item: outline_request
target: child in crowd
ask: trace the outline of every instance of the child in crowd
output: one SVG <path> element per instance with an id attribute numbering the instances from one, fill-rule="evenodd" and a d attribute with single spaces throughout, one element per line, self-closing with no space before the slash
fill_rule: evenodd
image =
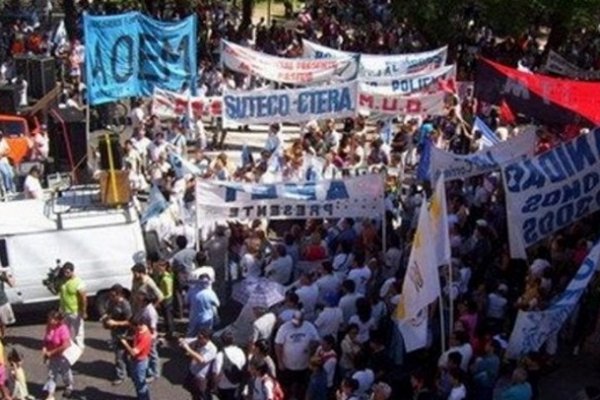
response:
<path id="1" fill-rule="evenodd" d="M 9 379 L 9 387 L 10 385 L 13 400 L 30 400 L 34 398 L 29 395 L 25 371 L 23 367 L 23 357 L 16 349 L 12 349 L 8 356 L 8 360 L 10 372 Z"/>

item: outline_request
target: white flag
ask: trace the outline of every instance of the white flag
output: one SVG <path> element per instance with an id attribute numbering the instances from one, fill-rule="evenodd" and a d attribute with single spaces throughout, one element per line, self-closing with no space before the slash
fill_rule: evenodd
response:
<path id="1" fill-rule="evenodd" d="M 419 313 L 440 296 L 441 292 L 438 267 L 449 262 L 451 257 L 450 251 L 445 190 L 442 174 L 439 178 L 429 208 L 426 201 L 422 203 L 420 211 L 417 229 L 414 238 L 402 290 L 402 299 L 398 305 L 396 312 L 396 318 L 402 320 L 409 318 L 416 317 Z"/>
<path id="2" fill-rule="evenodd" d="M 420 311 L 415 317 L 397 321 L 398 328 L 403 338 L 405 350 L 407 353 L 426 347 L 428 338 L 428 311 L 426 307 Z"/>
<path id="3" fill-rule="evenodd" d="M 448 217 L 446 196 L 443 172 L 438 179 L 436 185 L 435 190 L 432 196 L 429 209 L 429 213 L 431 220 L 434 240 L 433 242 L 435 253 L 437 266 L 449 264 L 451 260 L 451 250 L 449 234 Z"/>

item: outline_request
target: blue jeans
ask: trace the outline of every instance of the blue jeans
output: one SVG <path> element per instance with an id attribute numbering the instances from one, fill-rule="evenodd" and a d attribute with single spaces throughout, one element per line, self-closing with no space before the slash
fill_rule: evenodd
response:
<path id="1" fill-rule="evenodd" d="M 130 374 L 133 381 L 137 396 L 137 400 L 150 400 L 149 387 L 146 381 L 146 376 L 148 369 L 149 359 L 142 360 L 131 360 L 130 370 L 131 368 Z"/>
<path id="2" fill-rule="evenodd" d="M 4 187 L 7 192 L 15 192 L 16 190 L 14 182 L 14 173 L 12 168 L 9 163 L 0 161 L 0 173 Z"/>
<path id="3" fill-rule="evenodd" d="M 158 351 L 158 338 L 154 338 L 152 341 L 152 345 L 151 350 L 149 357 L 147 371 L 147 377 L 159 378 L 161 374 L 160 365 L 160 359 Z"/>

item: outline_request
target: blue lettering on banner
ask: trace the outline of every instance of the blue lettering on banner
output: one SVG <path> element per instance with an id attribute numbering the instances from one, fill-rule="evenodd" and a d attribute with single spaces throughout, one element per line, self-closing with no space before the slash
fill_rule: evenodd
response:
<path id="1" fill-rule="evenodd" d="M 560 148 L 554 149 L 537 157 L 537 163 L 530 159 L 507 166 L 504 171 L 508 191 L 515 193 L 524 191 L 534 188 L 541 188 L 548 183 L 557 183 L 565 180 L 591 166 L 595 165 L 600 157 L 600 129 L 596 129 L 588 135 L 583 135 L 569 142 L 563 144 Z M 593 139 L 595 143 L 595 149 L 590 142 Z"/>
<path id="2" fill-rule="evenodd" d="M 332 181 L 327 192 L 327 199 L 328 201 L 332 200 L 336 200 L 349 199 L 350 197 L 347 190 L 345 183 L 342 181 Z"/>
<path id="3" fill-rule="evenodd" d="M 311 201 L 317 201 L 316 186 L 314 182 L 310 182 L 302 185 L 292 184 L 284 184 L 283 189 L 285 198 L 291 198 L 300 200 Z"/>
<path id="4" fill-rule="evenodd" d="M 196 16 L 191 16 L 181 21 L 171 22 L 156 21 L 136 12 L 110 16 L 96 16 L 84 15 L 84 29 L 86 41 L 86 77 L 88 84 L 88 101 L 93 105 L 117 100 L 126 97 L 152 95 L 155 85 L 167 90 L 180 91 L 184 85 L 191 85 L 195 74 L 197 61 L 196 48 L 197 37 Z"/>

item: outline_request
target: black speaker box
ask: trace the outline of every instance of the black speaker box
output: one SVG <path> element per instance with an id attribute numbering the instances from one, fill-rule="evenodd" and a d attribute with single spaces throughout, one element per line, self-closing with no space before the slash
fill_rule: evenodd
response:
<path id="1" fill-rule="evenodd" d="M 0 87 L 0 114 L 7 114 L 14 115 L 17 113 L 19 101 L 19 90 L 17 85 L 5 85 Z"/>
<path id="2" fill-rule="evenodd" d="M 29 62 L 29 96 L 35 99 L 41 99 L 56 86 L 56 63 L 54 58 L 48 57 L 32 57 Z"/>
<path id="3" fill-rule="evenodd" d="M 100 154 L 100 170 L 109 170 L 110 166 L 109 149 L 110 149 L 114 169 L 118 170 L 122 169 L 123 165 L 122 147 L 121 147 L 118 134 L 110 134 L 107 136 L 103 135 L 99 137 L 98 145 L 98 149 Z"/>
<path id="4" fill-rule="evenodd" d="M 84 114 L 79 110 L 72 108 L 66 108 L 64 109 L 55 109 L 51 110 L 48 122 L 48 132 L 50 144 L 50 156 L 55 160 L 55 168 L 57 172 L 71 172 L 72 168 L 77 167 L 76 170 L 84 170 L 88 163 L 84 160 L 87 156 L 87 144 L 85 120 Z"/>

